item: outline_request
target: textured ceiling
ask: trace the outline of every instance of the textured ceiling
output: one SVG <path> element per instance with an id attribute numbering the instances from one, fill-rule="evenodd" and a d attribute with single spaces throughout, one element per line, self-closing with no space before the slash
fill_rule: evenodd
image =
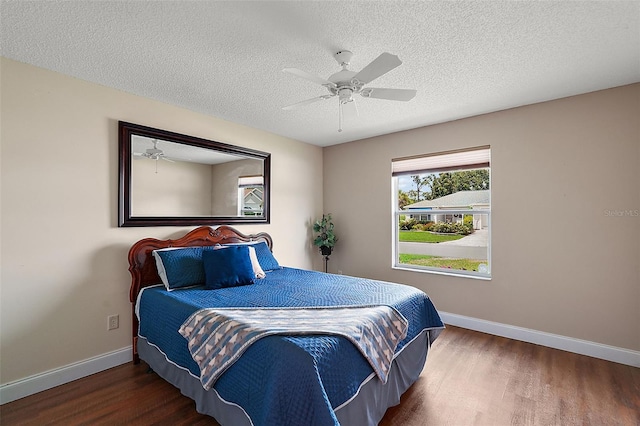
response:
<path id="1" fill-rule="evenodd" d="M 2 56 L 129 92 L 317 145 L 329 145 L 640 81 L 640 2 L 594 1 L 496 2 L 394 1 L 378 2 L 348 1 L 305 2 L 102 1 L 98 2 L 2 1 L 0 12 L 0 46 Z M 281 107 L 327 93 L 325 88 L 282 72 L 284 67 L 294 67 L 325 78 L 341 69 L 331 55 L 342 48 L 355 52 L 349 68 L 357 72 L 384 51 L 398 55 L 404 64 L 376 80 L 373 86 L 417 89 L 417 96 L 408 103 L 356 97 L 360 116 L 344 122 L 344 130 L 339 134 L 337 98 L 289 111 Z"/>

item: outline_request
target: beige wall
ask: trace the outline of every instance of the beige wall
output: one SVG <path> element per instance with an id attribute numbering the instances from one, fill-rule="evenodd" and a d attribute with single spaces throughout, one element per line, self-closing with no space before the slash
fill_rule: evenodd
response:
<path id="1" fill-rule="evenodd" d="M 442 311 L 640 351 L 640 216 L 640 84 L 618 88 L 329 147 L 324 150 L 324 210 L 333 214 L 339 241 L 330 263 L 331 271 L 411 284 L 426 291 Z M 490 144 L 492 151 L 492 281 L 485 281 L 391 269 L 391 159 Z"/>
<path id="2" fill-rule="evenodd" d="M 131 179 L 134 184 L 131 185 L 131 216 L 212 216 L 212 165 L 180 161 L 171 162 L 147 159 L 143 158 L 131 162 Z"/>
<path id="3" fill-rule="evenodd" d="M 274 236 L 276 257 L 282 264 L 309 269 L 319 257 L 310 242 L 309 223 L 322 213 L 322 153 L 321 148 L 100 86 L 2 58 L 0 73 L 1 83 L 1 228 L 0 383 L 6 383 L 125 347 L 130 344 L 130 314 L 127 252 L 132 243 L 144 237 L 175 237 L 192 228 L 161 227 L 155 228 L 117 228 L 118 141 L 117 132 L 118 120 L 126 121 L 247 147 L 272 153 L 272 181 L 271 224 L 259 226 L 238 225 L 241 232 L 267 231 Z M 109 314 L 120 314 L 120 329 L 107 332 Z"/>

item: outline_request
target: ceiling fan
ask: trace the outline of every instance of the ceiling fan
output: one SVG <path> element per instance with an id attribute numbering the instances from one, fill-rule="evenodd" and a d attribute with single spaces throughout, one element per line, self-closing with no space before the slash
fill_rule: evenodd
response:
<path id="1" fill-rule="evenodd" d="M 159 149 L 157 146 L 158 142 L 156 138 L 153 142 L 153 148 L 146 149 L 144 153 L 133 153 L 135 159 L 148 158 L 156 161 L 161 159 L 169 162 L 173 162 L 175 161 L 166 157 L 163 150 Z"/>
<path id="2" fill-rule="evenodd" d="M 158 174 L 158 160 L 162 159 L 163 160 L 169 162 L 174 163 L 175 161 L 166 157 L 163 150 L 159 149 L 157 146 L 158 142 L 157 139 L 154 139 L 153 144 L 153 148 L 146 149 L 144 153 L 133 153 L 133 159 L 148 159 L 155 160 L 155 173 Z"/>
<path id="3" fill-rule="evenodd" d="M 357 109 L 353 95 L 358 94 L 366 98 L 374 98 L 398 101 L 408 101 L 414 98 L 417 90 L 408 89 L 374 88 L 364 86 L 402 64 L 398 56 L 385 52 L 379 56 L 357 73 L 347 68 L 353 55 L 352 51 L 342 50 L 334 54 L 334 59 L 342 66 L 342 70 L 325 79 L 296 68 L 284 68 L 283 71 L 326 87 L 330 93 L 283 107 L 284 110 L 290 110 L 334 97 L 338 97 L 339 103 L 339 125 L 338 132 L 342 131 L 343 114 L 357 115 Z"/>

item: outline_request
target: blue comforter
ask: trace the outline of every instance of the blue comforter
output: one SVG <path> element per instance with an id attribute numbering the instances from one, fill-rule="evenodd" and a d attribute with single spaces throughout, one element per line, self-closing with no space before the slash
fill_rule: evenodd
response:
<path id="1" fill-rule="evenodd" d="M 431 330 L 430 341 L 434 340 L 444 325 L 427 295 L 413 287 L 359 278 L 288 268 L 267 272 L 267 277 L 253 285 L 213 290 L 194 288 L 168 292 L 162 287 L 147 288 L 140 296 L 138 311 L 140 322 L 139 335 L 158 348 L 174 363 L 188 370 L 195 378 L 200 376 L 199 368 L 190 355 L 186 340 L 178 332 L 181 325 L 197 310 L 210 307 L 292 307 L 325 306 L 384 305 L 395 307 L 409 322 L 407 337 L 398 344 L 396 353 L 425 329 Z M 370 365 L 355 346 L 345 337 L 315 335 L 290 337 L 273 335 L 257 340 L 217 381 L 214 387 L 222 398 L 243 407 L 255 425 L 338 425 L 333 410 L 351 399 L 365 380 L 374 373 Z"/>

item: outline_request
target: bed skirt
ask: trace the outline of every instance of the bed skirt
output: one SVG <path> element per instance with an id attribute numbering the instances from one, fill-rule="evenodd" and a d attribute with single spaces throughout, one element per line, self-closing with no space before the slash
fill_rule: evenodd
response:
<path id="1" fill-rule="evenodd" d="M 389 407 L 399 404 L 401 395 L 417 380 L 425 364 L 429 346 L 429 330 L 424 330 L 406 345 L 393 361 L 387 383 L 383 384 L 373 372 L 360 387 L 356 395 L 347 402 L 333 410 L 341 425 L 366 426 L 378 424 Z M 181 393 L 195 401 L 197 412 L 214 417 L 222 425 L 254 426 L 248 415 L 239 405 L 223 400 L 214 388 L 208 391 L 203 388 L 201 382 L 186 370 L 168 361 L 164 354 L 156 347 L 150 344 L 143 338 L 138 338 L 138 351 L 140 358 L 144 361 L 161 377 L 179 389 Z"/>

